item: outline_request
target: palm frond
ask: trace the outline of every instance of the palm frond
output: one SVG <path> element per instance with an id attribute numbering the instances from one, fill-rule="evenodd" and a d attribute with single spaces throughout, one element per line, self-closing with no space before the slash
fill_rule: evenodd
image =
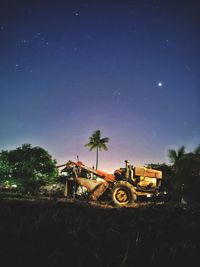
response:
<path id="1" fill-rule="evenodd" d="M 178 158 L 180 159 L 185 153 L 185 146 L 182 146 L 178 149 L 177 154 Z"/>
<path id="2" fill-rule="evenodd" d="M 103 143 L 108 143 L 110 139 L 107 137 L 103 138 L 99 141 Z"/>
<path id="3" fill-rule="evenodd" d="M 89 141 L 89 143 L 84 146 L 87 147 L 88 147 L 90 151 L 94 149 L 95 148 L 97 147 L 93 144 L 95 143 L 90 143 Z"/>
<path id="4" fill-rule="evenodd" d="M 89 147 L 93 145 L 93 144 L 94 143 L 90 142 L 84 145 L 85 147 Z"/>
<path id="5" fill-rule="evenodd" d="M 102 143 L 99 144 L 99 149 L 100 151 L 103 150 L 107 151 L 108 150 L 108 146 L 107 148 L 106 144 Z"/>
<path id="6" fill-rule="evenodd" d="M 101 131 L 99 130 L 97 130 L 93 132 L 92 137 L 96 140 L 97 139 L 101 139 Z"/>
<path id="7" fill-rule="evenodd" d="M 171 162 L 171 163 L 175 163 L 177 159 L 177 154 L 175 150 L 171 149 L 169 149 L 168 152 L 168 156 Z"/>

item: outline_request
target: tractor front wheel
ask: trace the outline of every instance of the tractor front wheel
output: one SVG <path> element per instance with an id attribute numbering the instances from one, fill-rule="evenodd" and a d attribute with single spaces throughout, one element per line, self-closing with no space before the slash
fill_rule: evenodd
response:
<path id="1" fill-rule="evenodd" d="M 112 201 L 114 205 L 119 206 L 127 206 L 125 205 L 132 203 L 130 202 L 136 201 L 136 195 L 133 186 L 128 183 L 129 182 L 123 181 L 118 181 L 114 186 L 111 195 Z"/>

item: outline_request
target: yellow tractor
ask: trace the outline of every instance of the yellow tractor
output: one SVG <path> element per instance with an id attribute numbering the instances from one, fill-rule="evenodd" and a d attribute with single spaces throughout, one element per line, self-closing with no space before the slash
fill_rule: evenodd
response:
<path id="1" fill-rule="evenodd" d="M 133 201 L 137 202 L 136 201 L 141 198 L 150 198 L 159 196 L 159 189 L 161 185 L 162 177 L 162 173 L 161 171 L 144 167 L 134 167 L 128 164 L 129 162 L 125 159 L 125 168 L 118 169 L 113 173 L 116 178 L 116 182 L 113 186 L 111 195 L 113 203 L 120 206 L 124 206 Z"/>
<path id="2" fill-rule="evenodd" d="M 125 206 L 133 202 L 135 202 L 141 197 L 149 198 L 152 197 L 157 197 L 159 194 L 159 189 L 161 184 L 162 178 L 162 173 L 161 171 L 144 167 L 134 167 L 128 164 L 129 163 L 126 159 L 125 164 L 125 168 L 122 168 L 115 170 L 114 174 L 109 174 L 105 172 L 99 170 L 95 170 L 91 168 L 86 166 L 80 161 L 76 162 L 69 161 L 65 164 L 61 165 L 66 167 L 61 171 L 67 173 L 67 178 L 64 196 L 72 196 L 74 192 L 74 187 L 76 191 L 79 186 L 84 187 L 87 191 L 89 196 L 89 200 L 95 201 L 99 199 L 103 194 L 107 194 L 114 204 L 118 206 Z"/>

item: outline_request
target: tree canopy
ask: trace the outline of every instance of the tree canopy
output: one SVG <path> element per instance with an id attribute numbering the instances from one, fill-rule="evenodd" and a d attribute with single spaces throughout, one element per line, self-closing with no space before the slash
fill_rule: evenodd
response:
<path id="1" fill-rule="evenodd" d="M 199 190 L 200 188 L 200 154 L 191 153 L 187 153 L 177 162 L 175 166 L 176 168 L 176 175 L 177 183 L 182 185 L 184 190 L 184 195 L 189 198 L 195 200 L 200 200 Z"/>
<path id="2" fill-rule="evenodd" d="M 173 149 L 169 149 L 168 152 L 168 156 L 171 162 L 171 163 L 176 164 L 178 160 L 182 158 L 184 156 L 185 152 L 185 146 L 181 146 L 177 151 Z"/>
<path id="3" fill-rule="evenodd" d="M 22 146 L 12 150 L 8 151 L 2 150 L 0 153 L 0 178 L 10 178 L 28 180 L 50 179 L 54 177 L 56 173 L 56 161 L 52 159 L 52 156 L 44 149 L 38 146 L 33 147 L 29 144 L 23 144 Z"/>
<path id="4" fill-rule="evenodd" d="M 200 145 L 199 145 L 191 152 L 187 152 L 186 154 L 185 147 L 181 146 L 177 151 L 172 149 L 168 150 L 168 155 L 170 160 L 173 165 L 172 164 L 172 169 L 174 173 L 174 180 L 172 184 L 173 184 L 174 192 L 182 191 L 182 195 L 185 197 L 189 197 L 191 199 L 195 200 L 199 200 L 200 198 L 199 194 L 200 180 Z"/>

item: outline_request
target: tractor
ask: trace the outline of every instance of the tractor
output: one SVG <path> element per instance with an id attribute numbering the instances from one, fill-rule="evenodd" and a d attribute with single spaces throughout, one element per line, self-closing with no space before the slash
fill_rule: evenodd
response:
<path id="1" fill-rule="evenodd" d="M 65 164 L 58 166 L 59 167 L 64 167 L 61 172 L 66 174 L 66 183 L 64 195 L 66 197 L 76 197 L 77 195 L 78 188 L 84 188 L 89 200 L 95 201 L 99 200 L 103 196 L 107 196 L 112 203 L 117 206 L 125 206 L 132 203 L 137 201 L 142 198 L 156 198 L 159 194 L 159 189 L 161 185 L 162 177 L 162 173 L 161 171 L 144 167 L 132 167 L 126 159 L 124 168 L 120 168 L 114 171 L 114 174 L 108 174 L 108 173 L 85 166 L 82 162 L 78 161 L 78 162 L 69 161 Z"/>

